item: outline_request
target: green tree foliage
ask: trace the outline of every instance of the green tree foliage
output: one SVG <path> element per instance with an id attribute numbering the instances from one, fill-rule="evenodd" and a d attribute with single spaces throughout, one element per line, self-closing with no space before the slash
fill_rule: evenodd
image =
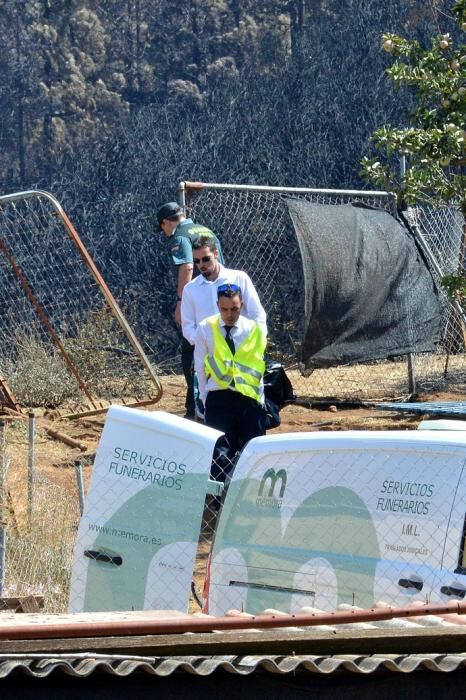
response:
<path id="1" fill-rule="evenodd" d="M 400 202 L 412 203 L 422 201 L 437 204 L 453 202 L 458 204 L 466 216 L 466 192 L 464 172 L 466 161 L 466 49 L 463 36 L 466 29 L 466 0 L 457 0 L 453 6 L 453 15 L 457 25 L 448 32 L 435 34 L 428 47 L 423 47 L 418 41 L 406 39 L 392 33 L 385 33 L 382 38 L 382 46 L 385 51 L 394 56 L 395 60 L 386 73 L 396 86 L 406 86 L 414 93 L 415 107 L 410 116 L 410 125 L 402 128 L 385 125 L 374 132 L 374 141 L 383 156 L 383 160 L 365 157 L 362 163 L 364 175 L 380 187 L 387 187 L 397 192 Z M 407 156 L 408 166 L 405 175 L 401 174 L 394 156 Z"/>

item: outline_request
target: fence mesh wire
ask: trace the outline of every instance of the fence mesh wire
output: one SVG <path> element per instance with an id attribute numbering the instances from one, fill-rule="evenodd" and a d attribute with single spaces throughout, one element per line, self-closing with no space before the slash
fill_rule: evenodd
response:
<path id="1" fill-rule="evenodd" d="M 111 608 L 106 600 L 102 610 L 119 609 L 165 608 L 160 591 L 176 591 L 188 601 L 190 613 L 200 611 L 206 578 L 210 583 L 210 614 L 222 614 L 231 607 L 257 613 L 271 607 L 284 611 L 300 611 L 303 606 L 329 610 L 343 602 L 365 607 L 378 603 L 399 604 L 404 595 L 406 601 L 461 600 L 465 595 L 464 518 L 465 508 L 462 448 L 406 450 L 403 446 L 372 448 L 370 440 L 359 449 L 331 447 L 300 452 L 289 441 L 286 453 L 272 448 L 267 454 L 250 452 L 242 465 L 218 463 L 210 467 L 222 483 L 224 476 L 226 488 L 207 486 L 199 530 L 192 530 L 189 537 L 181 538 L 168 558 L 152 556 L 147 538 L 157 536 L 157 519 L 176 516 L 183 531 L 185 511 L 159 509 L 155 518 L 146 518 L 152 493 L 125 525 L 114 518 L 128 509 L 116 507 L 118 489 L 127 490 L 128 475 L 103 492 L 100 521 L 84 520 L 93 546 L 79 548 L 84 543 L 76 538 L 80 514 L 75 450 L 61 446 L 56 450 L 41 426 L 36 433 L 36 446 L 51 456 L 49 465 L 31 473 L 28 461 L 28 441 L 23 421 L 14 420 L 4 427 L 2 520 L 6 529 L 0 610 L 63 612 L 68 611 L 73 563 L 78 552 L 99 562 L 96 591 L 112 568 L 116 574 L 111 589 L 117 599 L 123 583 L 125 596 L 135 593 L 134 604 Z M 194 554 L 195 561 L 191 592 L 189 581 L 179 573 Z M 368 563 L 379 571 L 372 587 L 364 582 Z M 109 530 L 117 538 L 111 551 L 101 546 Z M 144 556 L 152 576 L 150 585 L 140 565 Z M 185 458 L 195 464 L 192 446 Z M 91 459 L 86 466 L 86 482 L 92 470 Z M 364 489 L 364 507 L 359 497 L 359 488 Z M 133 470 L 131 457 L 127 455 L 128 470 Z M 88 573 L 81 585 L 90 586 Z M 124 582 L 120 564 L 125 563 Z M 227 483 L 234 469 L 236 478 Z M 251 567 L 246 575 L 244 561 Z M 280 502 L 286 491 L 286 505 Z"/>
<path id="2" fill-rule="evenodd" d="M 464 384 L 466 377 L 466 366 L 464 321 L 458 309 L 452 305 L 444 292 L 440 294 L 442 317 L 442 337 L 436 354 L 416 355 L 414 365 L 416 378 L 420 387 L 426 391 L 434 391 L 444 387 Z M 408 220 L 423 236 L 435 262 L 431 267 L 434 278 L 440 287 L 440 275 L 454 274 L 464 274 L 465 254 L 465 242 L 463 230 L 463 218 L 460 211 L 452 207 L 436 208 L 424 205 L 408 210 Z"/>
<path id="3" fill-rule="evenodd" d="M 0 202 L 1 239 L 5 247 L 0 253 L 0 275 L 6 300 L 4 314 L 0 314 L 0 371 L 23 404 L 31 406 L 43 403 L 45 390 L 50 404 L 67 400 L 70 407 L 93 404 L 67 368 L 26 289 L 31 291 L 76 366 L 93 401 L 142 398 L 156 391 L 134 354 L 132 346 L 104 302 L 100 289 L 79 255 L 59 214 L 46 198 L 40 196 Z M 297 362 L 303 317 L 303 278 L 298 247 L 284 201 L 287 196 L 302 196 L 310 200 L 335 204 L 356 199 L 392 210 L 394 200 L 386 195 L 318 192 L 211 189 L 188 191 L 188 204 L 194 217 L 219 232 L 229 266 L 248 270 L 268 310 L 273 354 L 284 361 L 296 391 L 302 396 L 391 397 L 407 394 L 407 359 L 398 357 L 395 361 L 318 370 L 305 378 Z M 79 518 L 79 501 L 75 472 L 76 450 L 71 450 L 54 463 L 52 442 L 43 447 L 50 452 L 51 471 L 35 473 L 32 482 L 27 468 L 28 450 L 24 423 L 7 424 L 3 482 L 3 519 L 7 531 L 0 609 L 20 609 L 30 597 L 47 612 L 67 610 L 74 548 Z M 464 343 L 462 322 L 443 296 L 444 332 L 437 354 L 414 357 L 417 386 L 435 389 L 443 383 L 464 381 Z M 423 207 L 412 212 L 413 222 L 421 229 L 442 273 L 461 271 L 462 221 L 458 213 L 451 209 L 433 210 Z M 225 494 L 206 494 L 197 547 L 193 594 L 190 601 L 190 612 L 197 610 L 214 535 Z M 441 551 L 445 537 L 433 528 L 424 544 L 430 553 Z M 425 457 L 410 469 L 409 481 L 422 483 L 426 465 Z M 314 565 L 311 573 L 304 567 L 297 579 L 304 590 L 319 571 Z M 323 488 L 334 463 L 322 463 L 317 474 Z M 388 557 L 409 562 L 413 552 L 393 550 Z M 380 463 L 368 464 L 365 480 L 368 484 Z M 357 533 L 358 523 L 354 518 L 341 532 Z M 380 600 L 390 600 L 390 590 L 375 591 Z M 430 456 L 428 465 L 434 475 L 436 467 L 435 455 Z M 454 537 L 456 550 L 462 533 L 456 530 L 448 537 Z M 298 542 L 303 533 L 290 531 Z M 320 605 L 317 598 L 305 602 Z M 108 494 L 109 510 L 113 498 Z M 42 432 L 38 440 L 47 440 Z"/>
<path id="4" fill-rule="evenodd" d="M 60 459 L 54 459 L 54 442 L 46 440 L 46 435 L 42 429 L 38 431 L 37 440 L 47 445 L 49 456 L 47 473 L 35 468 L 29 457 L 29 443 L 24 421 L 9 421 L 6 425 L 2 422 L 0 430 L 4 447 L 0 452 L 3 471 L 3 489 L 1 507 L 5 529 L 4 549 L 0 609 L 13 610 L 20 612 L 36 612 L 40 609 L 50 612 L 63 612 L 67 608 L 73 553 L 80 512 L 73 453 L 77 452 L 68 447 L 60 451 Z"/>
<path id="5" fill-rule="evenodd" d="M 51 439 L 47 434 L 43 418 L 37 417 L 34 435 L 28 434 L 27 421 L 12 419 L 0 422 L 0 465 L 1 477 L 0 521 L 4 524 L 0 546 L 0 611 L 23 612 L 65 612 L 69 609 L 73 562 L 76 555 L 77 533 L 81 515 L 78 466 L 84 470 L 84 483 L 88 485 L 93 466 L 94 451 L 82 456 L 77 449 Z M 218 495 L 206 493 L 199 533 L 194 532 L 195 543 L 180 543 L 176 561 L 180 564 L 195 550 L 195 565 L 192 591 L 189 601 L 189 611 L 194 612 L 199 610 L 209 554 L 224 494 L 220 485 L 217 489 Z M 132 526 L 120 527 L 115 521 L 111 527 L 118 530 L 118 541 L 125 550 L 116 554 L 125 556 L 125 569 L 131 580 L 135 580 L 146 547 L 144 526 L 139 512 Z M 102 533 L 107 529 L 119 495 L 107 489 L 102 510 Z M 172 570 L 161 569 L 166 578 L 171 576 L 170 588 L 178 587 L 181 596 L 186 590 L 186 584 L 180 580 L 176 565 Z M 218 468 L 214 468 L 218 479 L 224 480 L 224 468 L 230 474 L 234 466 L 223 459 Z M 105 556 L 98 548 L 87 548 L 85 557 L 89 559 Z M 116 556 L 105 561 L 106 567 L 118 568 L 120 562 Z M 165 515 L 161 511 L 149 525 L 152 534 L 157 531 L 156 519 Z M 97 542 L 99 534 L 97 525 L 93 524 L 92 541 Z M 163 607 L 159 597 L 154 597 L 153 607 Z M 31 462 L 31 446 L 38 459 Z M 131 563 L 127 557 L 132 554 L 138 559 Z M 126 490 L 126 480 L 122 478 L 123 495 Z M 139 609 L 136 603 L 128 608 Z M 164 478 L 175 478 L 168 473 Z"/>
<path id="6" fill-rule="evenodd" d="M 255 284 L 268 315 L 269 341 L 268 352 L 284 362 L 299 397 L 357 399 L 405 397 L 412 388 L 407 356 L 388 360 L 315 370 L 306 377 L 298 362 L 304 315 L 304 284 L 300 252 L 286 205 L 288 196 L 326 204 L 340 204 L 358 201 L 396 214 L 395 198 L 387 193 L 369 193 L 359 192 L 205 184 L 201 185 L 187 182 L 180 185 L 181 197 L 192 217 L 212 228 L 221 238 L 227 266 L 247 270 Z M 462 322 L 442 291 L 443 337 L 435 355 L 414 354 L 410 361 L 418 391 L 438 390 L 447 383 L 464 381 L 466 368 Z M 422 206 L 413 212 L 412 218 L 424 236 L 443 274 L 464 268 L 460 253 L 462 237 L 462 217 L 455 208 L 436 209 Z"/>
<path id="7" fill-rule="evenodd" d="M 114 400 L 134 402 L 160 397 L 160 386 L 154 371 L 137 345 L 123 315 L 109 295 L 102 280 L 92 273 L 92 263 L 59 204 L 48 194 L 31 192 L 0 197 L 0 279 L 3 302 L 0 314 L 0 373 L 19 403 L 25 406 L 56 406 L 65 404 L 69 412 L 98 408 Z"/>
<path id="8" fill-rule="evenodd" d="M 365 436 L 348 438 L 342 434 L 330 437 L 322 435 L 301 453 L 298 436 L 294 443 L 287 443 L 286 456 L 276 444 L 268 454 L 248 452 L 238 465 L 225 500 L 213 547 L 210 574 L 209 614 L 222 615 L 231 609 L 244 610 L 255 615 L 271 608 L 287 612 L 299 612 L 304 607 L 331 611 L 344 604 L 366 608 L 389 605 L 408 605 L 411 601 L 458 600 L 465 597 L 464 512 L 463 446 L 456 443 L 462 454 L 430 440 L 414 449 L 405 433 L 372 441 Z"/>
<path id="9" fill-rule="evenodd" d="M 191 543 L 180 541 L 177 556 L 168 569 L 153 568 L 153 581 L 162 579 L 172 588 L 179 587 L 181 597 L 189 594 L 177 571 L 195 549 L 195 564 L 189 612 L 197 612 L 207 593 L 211 614 L 223 615 L 230 607 L 258 614 L 270 606 L 288 613 L 311 608 L 330 611 L 342 603 L 364 607 L 378 605 L 461 600 L 465 596 L 464 513 L 463 451 L 447 448 L 414 451 L 399 445 L 375 447 L 368 442 L 357 449 L 332 443 L 332 448 L 300 452 L 291 445 L 286 454 L 271 451 L 266 458 L 250 453 L 226 490 L 206 494 L 199 536 Z M 79 519 L 79 507 L 72 450 L 53 464 L 58 474 L 37 472 L 28 484 L 27 449 L 18 447 L 25 435 L 19 422 L 9 422 L 5 430 L 3 521 L 7 527 L 0 607 L 3 612 L 65 612 L 68 608 L 72 567 Z M 101 562 L 98 585 L 110 568 L 115 570 L 115 591 L 120 587 L 119 573 L 123 557 L 130 578 L 140 576 L 140 559 L 144 554 L 144 527 L 137 518 L 133 528 L 118 532 L 118 551 L 110 552 L 95 547 L 85 554 Z M 114 508 L 112 493 L 108 494 L 101 527 L 118 526 L 111 518 Z M 159 587 L 151 607 L 162 607 Z M 45 435 L 39 429 L 37 439 L 41 443 Z M 203 590 L 207 575 L 210 588 Z M 125 609 L 143 609 L 136 604 Z M 150 588 L 142 592 L 150 599 Z M 98 546 L 98 532 L 92 533 Z"/>

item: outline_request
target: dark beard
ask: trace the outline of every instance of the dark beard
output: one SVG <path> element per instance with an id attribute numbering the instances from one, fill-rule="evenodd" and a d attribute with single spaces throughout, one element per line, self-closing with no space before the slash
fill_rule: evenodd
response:
<path id="1" fill-rule="evenodd" d="M 217 266 L 212 272 L 204 273 L 201 272 L 201 274 L 205 279 L 209 280 L 209 276 L 212 276 L 212 278 L 214 281 L 217 277 L 219 273 L 219 269 Z"/>

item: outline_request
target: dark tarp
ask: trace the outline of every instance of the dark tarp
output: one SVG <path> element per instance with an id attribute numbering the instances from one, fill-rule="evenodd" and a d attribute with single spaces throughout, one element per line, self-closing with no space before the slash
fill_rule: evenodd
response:
<path id="1" fill-rule="evenodd" d="M 427 265 L 410 232 L 387 212 L 351 204 L 331 205 L 312 203 L 302 200 L 287 199 L 287 204 L 297 236 L 303 262 L 305 285 L 305 320 L 301 358 L 306 368 L 323 367 L 374 360 L 416 352 L 433 352 L 439 339 L 441 321 L 438 293 Z"/>

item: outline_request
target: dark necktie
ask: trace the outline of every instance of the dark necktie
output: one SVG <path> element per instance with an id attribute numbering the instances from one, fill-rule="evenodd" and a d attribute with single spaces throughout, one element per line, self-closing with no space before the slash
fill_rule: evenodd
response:
<path id="1" fill-rule="evenodd" d="M 230 334 L 233 327 L 234 326 L 224 326 L 226 335 L 225 339 L 228 346 L 230 350 L 233 355 L 235 354 L 235 346 L 234 341 Z"/>

